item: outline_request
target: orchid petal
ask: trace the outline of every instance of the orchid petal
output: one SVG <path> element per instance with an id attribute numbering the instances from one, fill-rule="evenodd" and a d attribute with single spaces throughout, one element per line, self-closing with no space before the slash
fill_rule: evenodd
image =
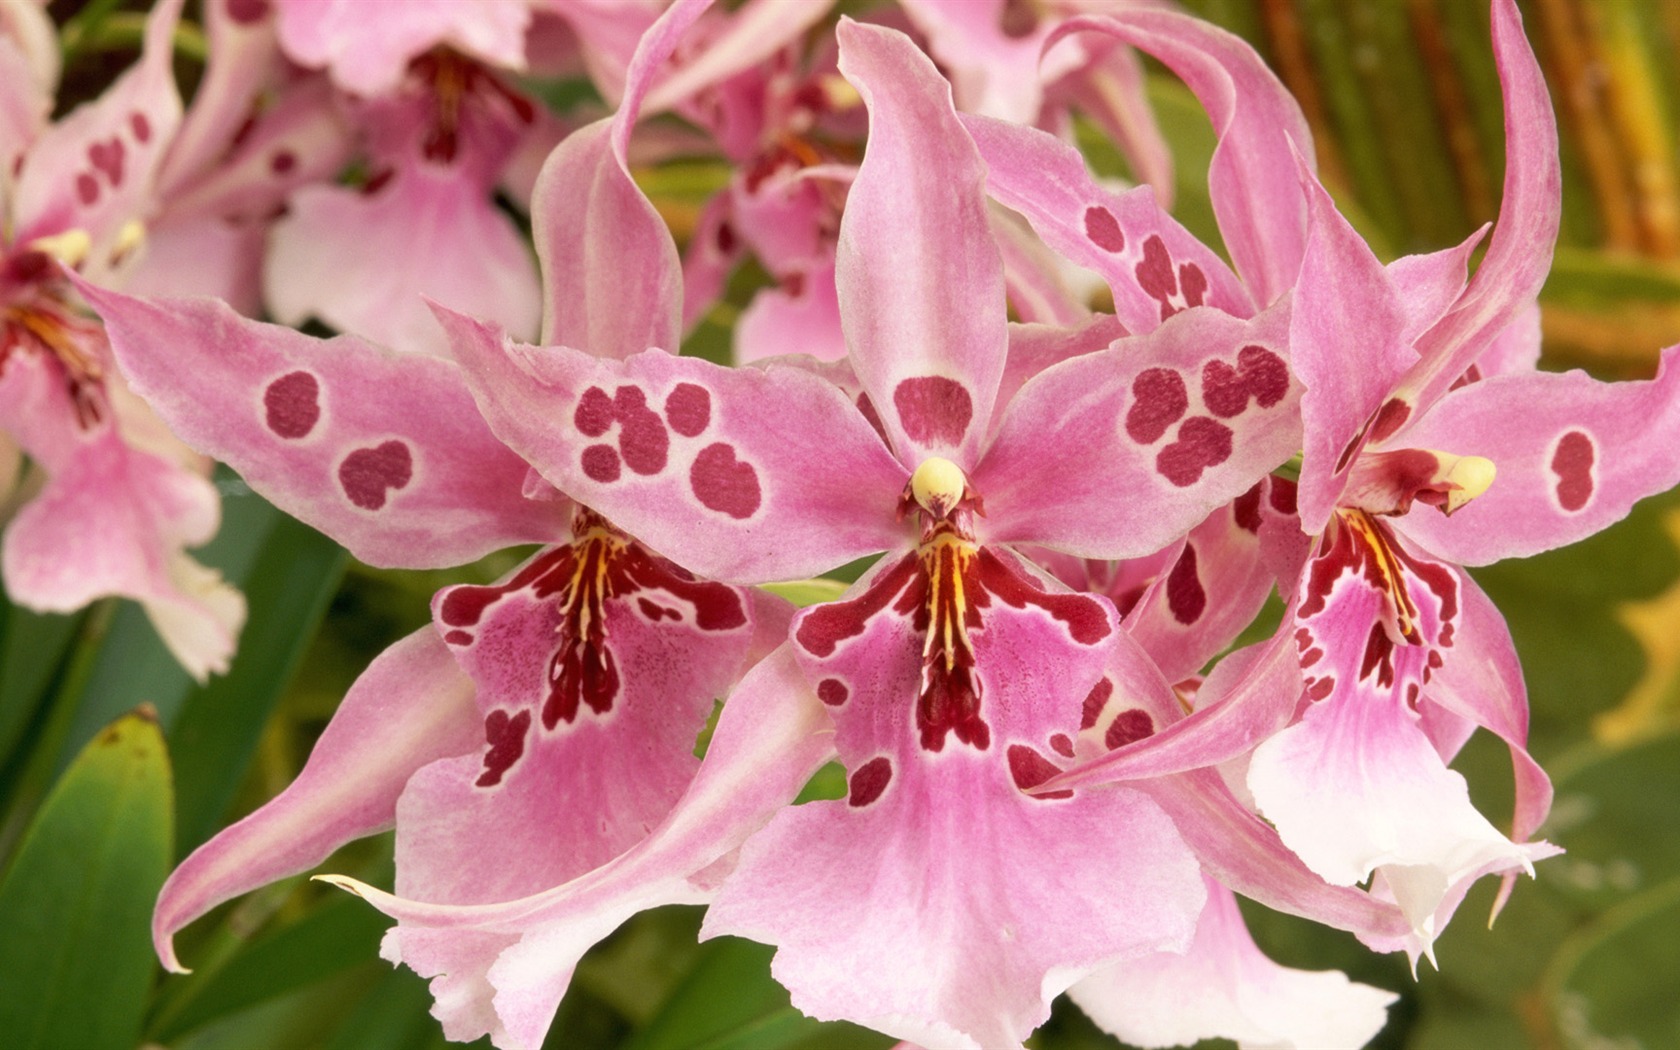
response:
<path id="1" fill-rule="evenodd" d="M 174 933 L 218 904 L 250 890 L 318 864 L 342 844 L 391 826 L 400 791 L 414 772 L 435 759 L 474 751 L 481 739 L 479 720 L 471 699 L 472 685 L 456 668 L 446 647 L 426 628 L 399 642 L 378 657 L 352 686 L 297 779 L 276 798 L 194 851 L 165 882 L 153 918 L 154 946 L 167 969 L 185 973 L 171 946 Z"/>
<path id="2" fill-rule="evenodd" d="M 1226 246 L 1257 307 L 1263 309 L 1295 285 L 1307 233 L 1307 209 L 1296 178 L 1295 152 L 1312 157 L 1311 133 L 1295 100 L 1247 43 L 1224 30 L 1190 16 L 1155 8 L 1136 8 L 1105 16 L 1070 19 L 1050 39 L 1050 45 L 1065 36 L 1086 31 L 1105 33 L 1155 56 L 1181 77 L 1207 110 L 1219 139 L 1208 170 L 1212 202 Z"/>
<path id="3" fill-rule="evenodd" d="M 1401 520 L 1406 533 L 1432 552 L 1460 564 L 1479 565 L 1509 557 L 1526 556 L 1577 541 L 1623 518 L 1636 501 L 1680 484 L 1680 461 L 1672 453 L 1680 439 L 1680 347 L 1666 349 L 1656 378 L 1640 382 L 1602 383 L 1577 370 L 1566 373 L 1520 372 L 1494 376 L 1451 392 L 1403 434 L 1404 444 L 1490 458 L 1498 471 L 1490 488 L 1449 516 L 1419 505 Z"/>
<path id="4" fill-rule="evenodd" d="M 988 430 L 995 433 L 1015 396 L 1026 383 L 1041 372 L 1063 361 L 1107 349 L 1128 333 L 1112 314 L 1096 313 L 1069 327 L 1035 323 L 1010 323 L 1008 353 L 999 386 L 999 395 Z"/>
<path id="5" fill-rule="evenodd" d="M 495 66 L 518 70 L 524 67 L 524 38 L 531 19 L 531 5 L 523 0 L 476 0 L 470 5 L 451 0 L 406 0 L 400 5 L 371 7 L 360 0 L 274 0 L 277 9 L 279 37 L 288 54 L 301 65 L 326 68 L 340 87 L 363 96 L 382 95 L 396 88 L 409 62 L 434 46 L 446 45 Z"/>
<path id="6" fill-rule="evenodd" d="M 1406 319 L 1399 337 L 1402 343 L 1411 344 L 1453 308 L 1466 288 L 1469 260 L 1491 227 L 1488 223 L 1454 247 L 1430 253 L 1404 256 L 1385 267 L 1385 276 Z M 1334 220 L 1327 220 L 1331 226 L 1338 225 Z"/>
<path id="7" fill-rule="evenodd" d="M 1192 1044 L 1207 1038 L 1234 1039 L 1240 1047 L 1263 1047 L 1281 1050 L 1364 1046 L 1387 1022 L 1387 1007 L 1399 998 L 1395 993 L 1352 982 L 1339 971 L 1308 972 L 1278 965 L 1265 956 L 1252 940 L 1232 893 L 1204 875 L 1209 897 L 1198 923 L 1195 939 L 1184 954 L 1163 953 L 1122 963 L 1084 979 L 1069 990 L 1070 997 L 1104 1030 L 1137 1047 L 1164 1047 Z"/>
<path id="8" fill-rule="evenodd" d="M 438 311 L 491 427 L 560 488 L 662 554 L 708 578 L 744 583 L 809 577 L 854 558 L 902 544 L 908 528 L 892 516 L 909 473 L 889 453 L 856 404 L 832 383 L 804 369 L 770 363 L 765 368 L 729 369 L 653 349 L 618 363 L 562 347 L 523 347 L 469 317 Z"/>
<path id="9" fill-rule="evenodd" d="M 1098 185 L 1076 149 L 1043 131 L 981 117 L 961 118 L 987 164 L 987 190 L 998 202 L 1023 214 L 1046 243 L 1065 258 L 1102 276 L 1113 295 L 1116 314 L 1132 333 L 1152 332 L 1166 318 L 1189 307 L 1206 304 L 1237 317 L 1250 317 L 1255 311 L 1250 295 L 1223 261 L 1160 208 L 1153 188 L 1145 186 L 1117 194 Z"/>
<path id="10" fill-rule="evenodd" d="M 993 541 L 1041 545 L 1082 557 L 1109 559 L 1151 554 L 1184 534 L 1219 506 L 1235 500 L 1300 446 L 1296 406 L 1300 388 L 1286 366 L 1288 311 L 1285 304 L 1248 323 L 1210 309 L 1189 310 L 1149 334 L 1122 339 L 1109 350 L 1087 354 L 1044 371 L 1023 386 L 1006 411 L 998 433 L 971 482 L 988 505 L 982 528 Z"/>
<path id="11" fill-rule="evenodd" d="M 1074 266 L 1054 254 L 1018 214 L 993 203 L 988 210 L 993 236 L 1002 257 L 1008 298 L 1014 314 L 1022 322 L 1074 325 L 1090 317 L 1093 312 L 1073 286 L 1083 274 Z M 999 404 L 1007 401 L 1000 390 Z"/>
<path id="12" fill-rule="evenodd" d="M 1006 345 L 1005 291 L 1000 255 L 990 236 L 984 200 L 984 167 L 952 108 L 948 85 L 906 36 L 883 28 L 843 20 L 838 30 L 842 71 L 863 96 L 870 113 L 869 144 L 848 197 L 836 254 L 841 316 L 854 364 L 902 460 L 911 468 L 929 455 L 943 456 L 970 470 L 975 464 L 991 413 Z"/>
<path id="13" fill-rule="evenodd" d="M 721 81 L 766 62 L 778 51 L 801 37 L 827 14 L 834 0 L 749 0 L 733 9 L 719 32 L 707 39 L 704 49 L 648 91 L 641 107 L 645 115 L 659 112 Z"/>
<path id="14" fill-rule="evenodd" d="M 205 72 L 158 176 L 158 192 L 171 198 L 184 184 L 218 163 L 250 118 L 259 93 L 281 70 L 273 6 L 224 0 L 210 0 L 202 5 L 208 45 Z"/>
<path id="15" fill-rule="evenodd" d="M 565 507 L 523 498 L 527 464 L 495 439 L 475 410 L 455 364 L 423 356 L 393 354 L 348 335 L 323 341 L 284 328 L 244 320 L 223 304 L 209 300 L 142 300 L 82 285 L 78 286 L 105 319 L 115 355 L 138 393 L 147 398 L 182 439 L 237 468 L 251 485 L 283 508 L 320 528 L 372 564 L 431 567 L 463 563 L 512 544 L 550 540 L 563 528 Z"/>
<path id="16" fill-rule="evenodd" d="M 780 288 L 767 289 L 758 293 L 740 316 L 734 333 L 736 362 L 742 364 L 796 352 L 809 355 L 820 360 L 838 360 L 846 356 L 847 349 L 842 328 L 833 266 L 818 266 L 801 275 L 797 291 Z"/>

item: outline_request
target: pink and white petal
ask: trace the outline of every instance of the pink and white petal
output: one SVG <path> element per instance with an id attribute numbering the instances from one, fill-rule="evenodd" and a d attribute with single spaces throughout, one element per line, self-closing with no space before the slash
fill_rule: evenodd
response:
<path id="1" fill-rule="evenodd" d="M 1545 843 L 1518 845 L 1496 830 L 1471 804 L 1463 776 L 1445 767 L 1414 716 L 1400 700 L 1357 691 L 1312 705 L 1301 721 L 1255 749 L 1247 781 L 1262 815 L 1275 825 L 1283 841 L 1315 872 L 1334 885 L 1352 886 L 1380 870 L 1395 892 L 1398 904 L 1426 944 L 1438 933 L 1433 916 L 1451 886 L 1467 875 L 1489 871 L 1532 870 L 1532 862 L 1547 854 Z"/>
<path id="2" fill-rule="evenodd" d="M 1431 552 L 1460 564 L 1481 565 L 1509 557 L 1527 556 L 1580 540 L 1623 518 L 1636 501 L 1680 484 L 1680 460 L 1672 454 L 1680 437 L 1680 346 L 1664 351 L 1657 376 L 1650 381 L 1603 383 L 1578 370 L 1566 373 L 1512 372 L 1468 384 L 1446 395 L 1405 433 L 1406 444 L 1492 459 L 1498 473 L 1487 491 L 1449 516 L 1419 505 L 1401 520 L 1405 533 Z"/>
<path id="3" fill-rule="evenodd" d="M 988 209 L 993 236 L 1002 257 L 1009 303 L 1015 317 L 1024 323 L 1075 325 L 1089 318 L 1093 312 L 1076 286 L 1095 292 L 1098 278 L 1056 256 L 1032 230 L 1020 215 L 993 202 Z M 1007 399 L 1000 396 L 999 404 Z"/>
<path id="4" fill-rule="evenodd" d="M 399 6 L 369 5 L 360 0 L 270 0 L 277 9 L 279 40 L 289 56 L 303 66 L 326 68 L 340 87 L 363 96 L 376 96 L 395 89 L 410 61 L 435 46 L 448 46 L 497 67 L 518 70 L 524 66 L 524 38 L 531 19 L 531 5 L 525 0 L 476 0 L 471 5 L 452 0 L 407 0 Z"/>
<path id="5" fill-rule="evenodd" d="M 484 317 L 526 338 L 537 332 L 542 295 L 535 266 L 525 243 L 508 217 L 496 209 L 481 186 L 445 166 L 421 162 L 402 169 L 374 193 L 326 185 L 304 186 L 291 196 L 289 213 L 273 225 L 265 277 L 266 297 L 275 319 L 297 327 L 313 315 L 333 327 L 406 352 L 443 354 L 448 344 L 425 303 L 426 298 Z"/>
<path id="6" fill-rule="evenodd" d="M 218 904 L 250 890 L 318 864 L 342 844 L 391 826 L 400 792 L 414 771 L 441 757 L 474 751 L 481 734 L 470 681 L 456 669 L 452 656 L 428 627 L 402 640 L 377 658 L 352 686 L 297 779 L 279 796 L 197 849 L 172 874 L 160 894 L 152 925 L 154 946 L 167 969 L 184 972 L 171 947 L 174 933 Z"/>
<path id="7" fill-rule="evenodd" d="M 971 471 L 979 457 L 1004 360 L 1006 344 L 1006 300 L 1001 259 L 989 231 L 984 196 L 985 167 L 950 103 L 950 89 L 927 58 L 902 33 L 846 20 L 838 28 L 841 70 L 863 97 L 870 116 L 869 142 L 842 219 L 836 260 L 841 316 L 853 362 L 903 462 L 912 467 L 928 456 L 940 455 Z"/>
<path id="8" fill-rule="evenodd" d="M 1041 372 L 1063 361 L 1107 349 L 1128 333 L 1112 314 L 1095 313 L 1067 327 L 1040 323 L 1010 323 L 1008 330 L 1009 342 L 1004 371 L 999 384 L 999 395 L 987 431 L 996 432 L 1006 411 L 1023 385 Z"/>
<path id="9" fill-rule="evenodd" d="M 777 51 L 800 40 L 806 31 L 826 16 L 834 0 L 748 0 L 729 13 L 717 30 L 706 38 L 703 48 L 649 90 L 641 106 L 645 114 L 660 112 L 728 78 L 768 62 Z"/>
<path id="10" fill-rule="evenodd" d="M 163 0 L 147 16 L 142 57 L 97 99 L 81 106 L 41 134 L 28 151 L 16 176 L 10 231 L 13 244 L 81 229 L 91 240 L 91 258 L 103 265 L 120 239 L 125 223 L 144 218 L 151 203 L 156 172 L 181 120 L 182 107 L 172 74 L 173 34 L 181 12 L 182 0 Z"/>
<path id="11" fill-rule="evenodd" d="M 894 521 L 894 511 L 908 476 L 846 393 L 809 369 L 770 363 L 761 368 L 729 369 L 653 349 L 622 361 L 605 360 L 564 347 L 531 347 L 513 343 L 499 332 L 460 314 L 438 312 L 491 428 L 560 488 L 660 553 L 705 577 L 743 584 L 810 577 L 854 558 L 904 544 L 911 526 Z"/>
<path id="12" fill-rule="evenodd" d="M 37 82 L 29 54 L 18 41 L 0 30 L 0 207 L 10 212 L 11 204 L 9 200 L 14 166 L 48 124 L 53 102 L 53 86 Z M 27 4 L 17 4 L 4 9 L 31 19 L 45 17 L 44 13 Z M 56 40 L 49 38 L 52 55 L 57 56 Z M 53 29 L 48 21 L 49 34 Z"/>
<path id="13" fill-rule="evenodd" d="M 459 368 L 444 359 L 391 353 L 349 335 L 322 341 L 282 327 L 248 321 L 214 300 L 143 300 L 82 285 L 78 286 L 104 319 L 116 358 L 133 387 L 188 444 L 234 466 L 255 489 L 288 511 L 328 533 L 369 564 L 435 567 L 466 562 L 507 546 L 551 539 L 565 528 L 567 507 L 523 497 L 527 463 L 495 439 L 475 409 Z"/>
<path id="14" fill-rule="evenodd" d="M 1041 70 L 1043 44 L 1050 30 L 1043 22 L 1025 34 L 1007 32 L 1002 24 L 1006 16 L 1006 0 L 907 0 L 902 6 L 906 18 L 927 40 L 929 51 L 949 73 L 958 103 L 963 110 L 1019 124 L 1035 124 L 1040 117 L 1044 82 L 1081 66 L 1087 58 L 1082 48 L 1072 47 L 1057 48 L 1047 68 Z"/>
<path id="15" fill-rule="evenodd" d="M 136 296 L 206 296 L 226 301 L 242 315 L 255 316 L 262 310 L 261 281 L 266 229 L 259 223 L 231 222 L 210 215 L 161 221 L 148 229 L 144 254 L 124 282 L 125 291 Z"/>
<path id="16" fill-rule="evenodd" d="M 204 74 L 158 175 L 158 193 L 171 196 L 220 161 L 250 118 L 258 96 L 282 71 L 273 7 L 267 2 L 250 3 L 243 0 L 210 0 L 201 6 L 208 45 Z"/>
<path id="17" fill-rule="evenodd" d="M 1160 8 L 1140 7 L 1105 16 L 1070 19 L 1050 39 L 1052 43 L 1066 35 L 1089 31 L 1107 34 L 1153 55 L 1184 80 L 1208 112 L 1219 139 L 1209 167 L 1210 194 L 1223 239 L 1257 309 L 1266 307 L 1295 285 L 1307 234 L 1307 206 L 1297 181 L 1293 153 L 1313 157 L 1312 140 L 1305 120 L 1294 98 L 1247 43 L 1210 23 Z"/>
<path id="18" fill-rule="evenodd" d="M 1287 303 L 1249 322 L 1206 308 L 1175 316 L 1152 333 L 1120 340 L 1109 350 L 1087 354 L 1044 371 L 1024 385 L 1007 407 L 997 434 L 970 482 L 986 502 L 987 517 L 979 523 L 986 538 L 1002 542 L 1041 545 L 1085 558 L 1112 559 L 1152 554 L 1189 531 L 1212 511 L 1240 496 L 1299 448 L 1298 385 L 1286 365 L 1288 312 Z"/>
<path id="19" fill-rule="evenodd" d="M 1113 294 L 1116 315 L 1132 333 L 1151 332 L 1168 317 L 1186 308 L 1204 304 L 1242 318 L 1255 313 L 1250 295 L 1223 261 L 1162 210 L 1150 186 L 1116 194 L 1098 185 L 1075 148 L 1044 131 L 981 117 L 964 116 L 962 120 L 987 164 L 987 192 L 1000 203 L 1021 213 L 1050 247 L 1074 263 L 1102 276 Z"/>
<path id="20" fill-rule="evenodd" d="M 1502 206 L 1487 251 L 1459 305 L 1424 336 L 1418 345 L 1423 357 L 1408 384 L 1419 391 L 1417 404 L 1429 405 L 1449 389 L 1499 334 L 1533 303 L 1548 274 L 1561 218 L 1561 177 L 1556 124 L 1545 80 L 1523 32 L 1521 14 L 1514 0 L 1495 0 L 1492 6 L 1492 42 L 1504 98 L 1506 162 Z"/>
<path id="21" fill-rule="evenodd" d="M 1541 352 L 1541 309 L 1537 301 L 1519 309 L 1510 324 L 1496 336 L 1483 350 L 1472 367 L 1482 377 L 1514 373 L 1533 372 L 1537 367 Z"/>
<path id="22" fill-rule="evenodd" d="M 1415 406 L 1390 395 L 1419 356 L 1404 337 L 1409 317 L 1382 265 L 1301 161 L 1300 185 L 1309 206 L 1310 228 L 1294 298 L 1290 332 L 1290 362 L 1305 389 L 1301 399 L 1303 452 L 1298 501 L 1302 529 L 1311 534 L 1322 532 L 1347 482 L 1347 470 L 1365 440 L 1381 441 L 1401 425 Z"/>
<path id="23" fill-rule="evenodd" d="M 1051 86 L 1052 105 L 1063 93 L 1070 95 L 1084 115 L 1097 124 L 1124 156 L 1137 183 L 1153 186 L 1161 208 L 1171 209 L 1175 192 L 1173 157 L 1158 124 L 1147 94 L 1147 82 L 1142 63 L 1134 50 L 1118 44 Z"/>
<path id="24" fill-rule="evenodd" d="M 785 647 L 750 671 L 725 706 L 701 769 L 676 807 L 648 837 L 607 864 L 569 882 L 520 900 L 488 905 L 447 905 L 410 901 L 340 876 L 323 879 L 356 893 L 404 925 L 386 941 L 386 954 L 433 978 L 439 1007 L 458 1019 L 451 1038 L 469 1038 L 497 1030 L 501 1046 L 527 1048 L 539 1047 L 578 958 L 635 912 L 667 903 L 699 903 L 711 896 L 702 876 L 795 797 L 812 773 L 833 755 L 828 717 Z"/>
<path id="25" fill-rule="evenodd" d="M 1404 256 L 1385 267 L 1384 274 L 1406 319 L 1400 338 L 1408 346 L 1450 311 L 1463 294 L 1467 282 L 1468 266 L 1473 253 L 1491 226 L 1485 225 L 1458 245 L 1431 253 Z"/>
<path id="26" fill-rule="evenodd" d="M 1201 914 L 1194 941 L 1184 954 L 1162 953 L 1117 964 L 1079 982 L 1068 991 L 1070 996 L 1102 1029 L 1131 1045 L 1148 1048 L 1187 1045 L 1206 1039 L 1232 1039 L 1241 1047 L 1263 1047 L 1284 1050 L 1365 1046 L 1383 1027 L 1397 994 L 1351 981 L 1339 971 L 1305 971 L 1281 966 L 1264 955 L 1251 937 L 1231 891 L 1204 876 L 1209 899 Z"/>
<path id="27" fill-rule="evenodd" d="M 847 349 L 841 323 L 833 269 L 830 265 L 800 275 L 797 294 L 785 287 L 761 290 L 742 313 L 734 333 L 735 361 L 744 364 L 792 353 L 805 354 L 822 361 L 837 361 L 847 356 Z"/>
<path id="28" fill-rule="evenodd" d="M 578 54 L 589 76 L 608 104 L 622 108 L 629 68 L 636 49 L 662 13 L 660 0 L 573 0 L 568 3 L 551 7 L 549 11 L 563 19 L 575 38 Z M 709 5 L 710 0 L 702 0 L 702 6 Z M 541 28 L 541 18 L 535 25 Z"/>

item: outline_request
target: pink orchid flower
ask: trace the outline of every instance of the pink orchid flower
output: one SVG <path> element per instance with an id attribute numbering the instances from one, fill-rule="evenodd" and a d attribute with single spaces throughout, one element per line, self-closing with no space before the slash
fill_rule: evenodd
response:
<path id="1" fill-rule="evenodd" d="M 69 612 L 101 596 L 120 595 L 140 601 L 173 655 L 198 679 L 226 668 L 244 613 L 243 599 L 213 572 L 185 555 L 184 548 L 207 542 L 219 524 L 219 500 L 204 475 L 205 464 L 180 445 L 127 390 L 111 360 L 102 328 L 78 308 L 60 259 L 95 281 L 115 280 L 131 264 L 154 206 L 157 174 L 182 118 L 170 67 L 179 3 L 163 3 L 149 16 L 142 58 L 101 96 L 48 127 L 37 79 L 0 75 L 0 112 L 27 115 L 0 145 L 11 157 L 0 176 L 6 240 L 0 246 L 0 428 L 46 477 L 42 490 L 18 510 L 6 530 L 1 567 L 11 599 L 40 611 Z M 0 46 L 0 62 L 17 51 Z"/>

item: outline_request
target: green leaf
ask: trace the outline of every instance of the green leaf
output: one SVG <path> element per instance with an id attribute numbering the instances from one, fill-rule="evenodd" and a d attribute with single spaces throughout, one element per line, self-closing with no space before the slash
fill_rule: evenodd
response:
<path id="1" fill-rule="evenodd" d="M 86 617 L 83 613 L 70 615 L 38 614 L 12 604 L 4 596 L 0 596 L 0 682 L 0 764 L 5 764 L 34 719 L 48 693 L 54 678 L 62 672 L 67 655 Z"/>
<path id="2" fill-rule="evenodd" d="M 13 1050 L 132 1048 L 138 1037 L 155 966 L 148 934 L 150 911 L 172 859 L 172 791 L 168 758 L 160 728 L 149 711 L 123 716 L 93 739 L 74 761 L 38 813 L 0 887 L 0 1030 Z"/>
<path id="3" fill-rule="evenodd" d="M 839 580 L 824 578 L 811 579 L 762 585 L 762 589 L 786 599 L 796 606 L 801 608 L 820 603 L 838 600 L 847 588 L 847 584 Z"/>
<path id="4" fill-rule="evenodd" d="M 1680 1045 L 1680 1013 L 1674 1009 L 1675 978 L 1680 972 L 1680 879 L 1672 879 L 1604 913 L 1598 920 L 1564 945 L 1548 978 L 1548 997 L 1557 1029 L 1572 1046 L 1633 1046 L 1659 1047 Z"/>

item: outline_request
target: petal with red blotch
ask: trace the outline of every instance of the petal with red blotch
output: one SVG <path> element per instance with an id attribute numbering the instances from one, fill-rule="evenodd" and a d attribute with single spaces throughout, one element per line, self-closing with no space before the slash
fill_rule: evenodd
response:
<path id="1" fill-rule="evenodd" d="M 569 521 L 565 506 L 523 498 L 526 463 L 496 440 L 473 406 L 460 370 L 451 362 L 420 355 L 396 355 L 348 335 L 322 341 L 282 327 L 247 321 L 213 300 L 143 300 L 82 285 L 78 286 L 104 318 L 116 357 L 131 382 L 184 441 L 236 468 L 252 486 L 289 512 L 323 530 L 370 564 L 433 567 L 467 562 L 509 545 L 553 539 Z"/>
<path id="2" fill-rule="evenodd" d="M 1168 316 L 1195 305 L 1207 305 L 1242 318 L 1256 312 L 1249 293 L 1217 254 L 1198 241 L 1158 206 L 1153 188 L 1144 186 L 1117 195 L 1098 185 L 1076 149 L 1042 130 L 966 115 L 962 119 L 986 162 L 988 192 L 1004 205 L 1023 214 L 1049 246 L 1068 259 L 1102 276 L 1113 294 L 1116 315 L 1134 334 L 1152 331 Z"/>
<path id="3" fill-rule="evenodd" d="M 0 564 L 12 600 L 40 611 L 68 612 L 106 595 L 123 595 L 141 602 L 172 653 L 197 680 L 226 669 L 245 615 L 244 599 L 215 573 L 189 558 L 182 548 L 202 544 L 214 536 L 219 520 L 219 500 L 210 483 L 178 462 L 125 442 L 112 403 L 99 393 L 105 417 L 83 426 L 68 392 L 66 378 L 56 360 L 24 347 L 14 351 L 0 368 L 0 417 L 5 417 L 10 435 L 50 476 L 43 489 L 19 510 L 7 529 Z"/>
<path id="4" fill-rule="evenodd" d="M 171 946 L 174 933 L 221 902 L 319 863 L 344 843 L 391 826 L 400 792 L 414 771 L 444 756 L 473 752 L 482 735 L 469 680 L 457 670 L 449 653 L 428 627 L 395 644 L 375 660 L 351 688 L 296 779 L 283 793 L 194 852 L 177 868 L 163 887 L 153 918 L 154 944 L 167 969 L 182 971 Z"/>
<path id="5" fill-rule="evenodd" d="M 1514 0 L 1495 0 L 1492 6 L 1492 42 L 1504 98 L 1506 167 L 1500 212 L 1487 251 L 1459 305 L 1422 337 L 1418 346 L 1423 356 L 1408 384 L 1419 390 L 1418 404 L 1432 405 L 1516 318 L 1519 312 L 1531 307 L 1548 273 L 1561 219 L 1561 177 L 1556 124 L 1545 80 L 1523 33 L 1521 14 Z"/>
<path id="6" fill-rule="evenodd" d="M 989 230 L 984 198 L 984 165 L 953 110 L 949 87 L 926 57 L 900 32 L 844 20 L 839 27 L 840 69 L 864 98 L 870 117 L 868 149 L 847 198 L 835 258 L 841 317 L 852 360 L 903 462 L 912 469 L 924 458 L 938 454 L 971 471 L 984 441 L 1006 350 L 1006 302 L 1001 258 Z"/>
<path id="7" fill-rule="evenodd" d="M 1381 1030 L 1397 994 L 1351 981 L 1341 971 L 1305 971 L 1281 966 L 1264 955 L 1249 934 L 1233 893 L 1204 875 L 1208 897 L 1190 947 L 1182 954 L 1162 953 L 1117 964 L 1080 981 L 1069 990 L 1069 996 L 1104 1030 L 1132 1045 L 1143 1047 L 1189 1045 L 1204 1039 L 1233 1039 L 1240 1045 L 1274 1047 L 1283 1050 L 1363 1046 Z"/>
<path id="8" fill-rule="evenodd" d="M 144 47 L 139 62 L 116 80 L 97 100 L 83 105 L 42 133 L 26 154 L 17 174 L 11 206 L 12 244 L 25 244 L 37 238 L 79 229 L 87 232 L 93 251 L 86 272 L 100 272 L 113 263 L 109 256 L 119 242 L 125 223 L 145 218 L 151 205 L 157 168 L 180 123 L 182 110 L 172 73 L 173 34 L 180 15 L 182 0 L 169 0 L 154 7 L 147 18 Z"/>
<path id="9" fill-rule="evenodd" d="M 510 342 L 497 331 L 464 316 L 438 311 L 491 427 L 560 488 L 663 555 L 708 578 L 744 583 L 811 577 L 849 560 L 903 544 L 910 528 L 894 517 L 909 472 L 893 458 L 856 404 L 838 387 L 805 368 L 768 363 L 765 367 L 730 369 L 652 349 L 623 361 L 606 360 L 564 347 L 530 347 Z"/>
<path id="10" fill-rule="evenodd" d="M 1497 472 L 1489 489 L 1448 517 L 1432 507 L 1417 505 L 1397 524 L 1418 543 L 1439 556 L 1461 564 L 1481 565 L 1509 557 L 1527 556 L 1580 540 L 1622 519 L 1636 501 L 1680 484 L 1680 459 L 1673 454 L 1680 441 L 1680 347 L 1665 350 L 1657 376 L 1649 381 L 1604 383 L 1578 370 L 1566 373 L 1512 372 L 1469 384 L 1447 395 L 1403 435 L 1407 445 L 1488 458 Z"/>
<path id="11" fill-rule="evenodd" d="M 1380 439 L 1396 404 L 1401 423 L 1413 405 L 1388 399 L 1419 355 L 1404 337 L 1408 315 L 1379 260 L 1336 209 L 1327 192 L 1304 167 L 1299 173 L 1302 191 L 1309 204 L 1310 229 L 1293 302 L 1290 330 L 1290 361 L 1306 391 L 1302 394 L 1303 457 L 1298 497 L 1302 528 L 1312 535 L 1322 531 L 1346 483 L 1348 470 L 1369 427 Z M 1356 359 L 1348 353 L 1353 346 L 1361 348 Z"/>
<path id="12" fill-rule="evenodd" d="M 522 0 L 480 0 L 467 6 L 450 0 L 411 0 L 400 5 L 371 7 L 355 0 L 318 3 L 307 0 L 275 0 L 280 40 L 288 55 L 303 66 L 325 67 L 337 85 L 363 97 L 381 95 L 396 89 L 409 62 L 434 47 L 447 46 L 492 65 L 510 69 L 523 69 L 525 56 L 524 37 L 532 16 L 532 6 Z"/>
<path id="13" fill-rule="evenodd" d="M 578 958 L 633 913 L 663 904 L 703 902 L 710 895 L 700 874 L 727 855 L 797 795 L 811 774 L 833 755 L 828 717 L 785 647 L 749 671 L 726 704 L 708 752 L 687 792 L 663 822 L 638 844 L 600 868 L 536 895 L 498 904 L 448 905 L 410 901 L 340 876 L 323 879 L 360 895 L 403 925 L 385 941 L 385 956 L 430 977 L 452 1038 L 463 1039 L 498 1031 L 502 1045 L 533 1049 L 540 1045 Z"/>
<path id="14" fill-rule="evenodd" d="M 526 338 L 537 332 L 541 304 L 538 276 L 530 254 L 509 218 L 495 207 L 476 180 L 463 176 L 461 167 L 418 163 L 402 168 L 374 193 L 328 185 L 305 186 L 290 196 L 288 214 L 274 224 L 265 272 L 265 295 L 276 320 L 297 326 L 313 315 L 335 328 L 405 352 L 443 354 L 448 342 L 427 309 L 426 298 L 484 317 Z"/>
<path id="15" fill-rule="evenodd" d="M 997 435 L 970 481 L 985 501 L 986 517 L 980 525 L 987 539 L 1044 546 L 1083 557 L 1109 559 L 1147 555 L 1182 536 L 1217 507 L 1241 495 L 1299 448 L 1298 385 L 1286 365 L 1288 313 L 1287 303 L 1248 322 L 1211 310 L 1195 310 L 1173 318 L 1152 333 L 1120 340 L 1109 350 L 1087 354 L 1044 371 L 1024 385 L 1006 409 Z"/>
<path id="16" fill-rule="evenodd" d="M 1066 34 L 1089 31 L 1106 33 L 1151 54 L 1180 76 L 1202 102 L 1219 137 L 1209 168 L 1210 195 L 1223 238 L 1257 308 L 1264 308 L 1295 285 L 1307 232 L 1306 202 L 1301 194 L 1292 152 L 1313 157 L 1312 140 L 1305 120 L 1294 98 L 1245 41 L 1204 21 L 1164 9 L 1137 7 L 1104 16 L 1069 19 L 1050 39 L 1052 44 Z"/>

